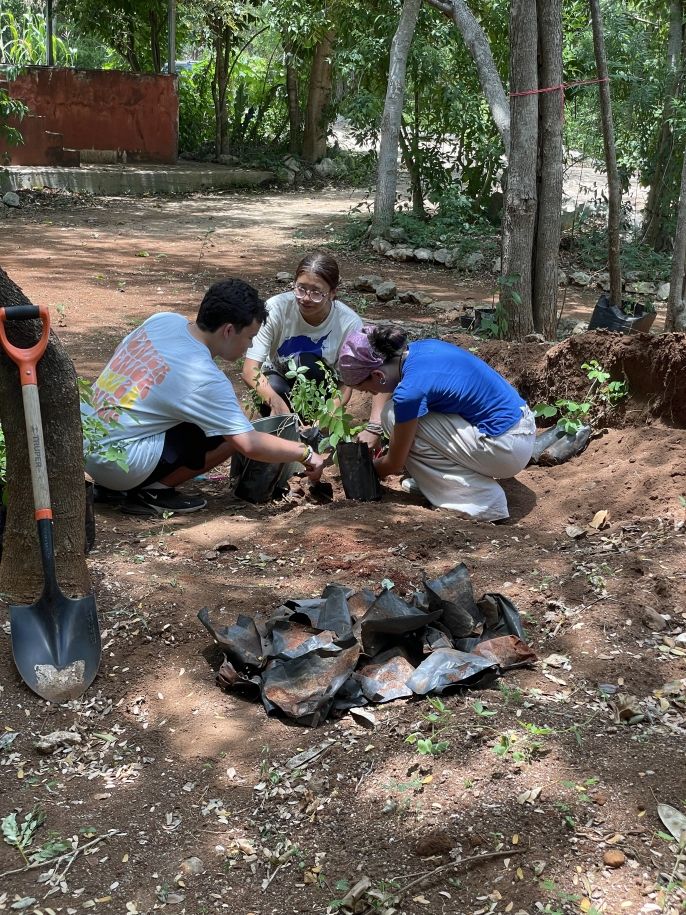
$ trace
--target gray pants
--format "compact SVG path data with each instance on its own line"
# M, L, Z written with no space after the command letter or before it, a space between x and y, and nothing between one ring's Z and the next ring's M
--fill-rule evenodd
M522 407L522 419L506 432L496 437L485 435L456 414L429 413L419 419L415 438L406 461L406 469L414 479L422 493L434 506L453 510L465 517L488 521L502 520L509 517L505 492L495 479L512 478L527 465L531 457L536 434L535 419L528 407ZM383 409L382 423L389 437L395 422L392 400Z

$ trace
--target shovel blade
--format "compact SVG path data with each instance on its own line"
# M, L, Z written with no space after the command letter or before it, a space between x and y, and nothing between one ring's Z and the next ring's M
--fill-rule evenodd
M32 605L10 606L11 639L14 661L21 677L31 690L44 699L54 703L59 703L80 697L93 681L97 673L101 656L101 639L94 595L90 595L77 599L70 599L58 591L48 598L45 593Z

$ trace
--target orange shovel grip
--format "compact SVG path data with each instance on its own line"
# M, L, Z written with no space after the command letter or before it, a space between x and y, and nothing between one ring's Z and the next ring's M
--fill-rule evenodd
M10 358L18 366L21 385L37 385L36 367L47 347L50 329L50 315L47 306L11 306L0 309L0 340L4 349ZM38 318L42 321L42 330L41 337L33 346L26 348L17 347L11 344L7 338L5 324L7 320Z

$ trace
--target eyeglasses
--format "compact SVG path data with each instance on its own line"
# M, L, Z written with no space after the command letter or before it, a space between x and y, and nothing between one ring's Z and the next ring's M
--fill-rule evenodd
M297 283L294 287L294 293L297 298L303 298L308 297L310 301L316 304L321 303L326 297L327 294L315 289L309 289Z

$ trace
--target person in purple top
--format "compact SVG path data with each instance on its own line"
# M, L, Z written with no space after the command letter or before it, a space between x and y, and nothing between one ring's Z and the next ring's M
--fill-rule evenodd
M374 462L380 479L407 471L411 476L401 484L407 491L419 490L432 504L477 520L498 521L509 517L506 496L496 479L511 477L524 468L531 458L536 432L533 414L514 388L490 366L471 353L447 342L429 339L407 344L407 334L400 328L389 326L367 327L348 336L341 349L337 368L342 381L351 387L374 394L387 393L388 399L382 411L382 423L389 440L388 451Z

